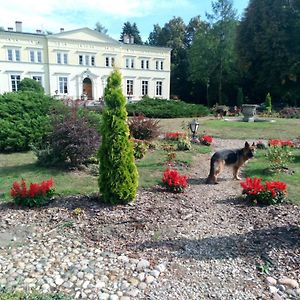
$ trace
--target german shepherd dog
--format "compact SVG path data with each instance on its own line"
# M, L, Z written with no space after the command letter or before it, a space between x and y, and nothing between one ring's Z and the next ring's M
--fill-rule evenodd
M210 165L210 172L206 181L207 184L218 184L217 179L218 175L222 172L225 166L229 166L233 168L233 176L235 180L242 180L238 175L240 169L244 164L247 161L254 156L256 148L254 143L250 146L248 142L245 142L244 148L238 149L231 149L233 150L228 149L222 150L215 152L211 158Z

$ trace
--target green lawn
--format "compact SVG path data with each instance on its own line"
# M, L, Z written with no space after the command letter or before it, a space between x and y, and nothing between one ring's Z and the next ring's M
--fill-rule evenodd
M265 122L256 122L252 123L244 122L237 122L221 120L218 120L213 117L205 117L203 118L197 118L200 124L198 133L202 133L204 131L211 136L226 139L251 139L255 140L262 139L285 139L294 138L300 135L300 119L274 119L275 123ZM163 132L174 131L182 131L183 126L187 129L188 124L194 119L190 118L181 118L179 119L162 119L159 123Z
M245 173L247 177L257 177L262 178L263 181L276 180L285 182L288 186L288 200L299 203L300 201L299 197L300 193L300 184L299 186L300 178L300 149L295 149L297 150L293 150L294 160L293 162L289 164L289 172L285 173L272 173L268 171L268 162L265 155L266 150L258 150L256 155L254 159L246 165Z
M36 158L31 151L26 153L0 154L0 200L6 200L10 199L10 189L14 181L19 181L23 178L28 182L40 182L52 177L54 179L55 189L58 194L65 195L86 194L98 191L97 177L93 176L81 171L69 171L50 168L40 167L35 164ZM150 187L161 182L162 173L166 167L164 163L167 155L165 151L158 148L157 150L149 151L143 159L137 161L137 165L139 174L139 185L141 188ZM198 153L206 153L210 151L210 147L194 145L192 151L176 151L176 159L179 165L187 166L191 165L194 156ZM184 171L184 169L179 166L178 169Z

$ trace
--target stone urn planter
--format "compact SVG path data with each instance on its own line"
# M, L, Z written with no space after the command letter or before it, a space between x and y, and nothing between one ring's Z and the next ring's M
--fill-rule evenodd
M257 105L253 104L243 104L242 107L242 111L241 111L244 117L243 120L245 122L254 122L255 117L256 115L256 111Z

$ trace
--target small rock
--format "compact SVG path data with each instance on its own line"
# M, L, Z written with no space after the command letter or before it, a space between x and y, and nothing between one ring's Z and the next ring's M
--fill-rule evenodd
M156 266L155 269L159 271L160 273L165 272L166 268L165 264L160 264Z
M149 273L156 278L158 278L160 274L161 273L157 270L153 270Z
M50 291L50 285L48 284L44 284L42 285L42 289L45 293L46 292Z
M82 285L82 288L85 289L87 288L90 283L89 281L85 281Z
M131 279L130 277L128 281L131 285L136 286L139 284L139 280L135 277L131 277Z
M148 275L147 277L146 275L145 281L147 284L151 284L155 279L152 275Z
M297 295L299 295L300 297L300 289L299 287L296 291Z
M145 290L147 288L147 284L145 282L141 282L138 286L139 289L141 290Z
M108 300L110 296L108 293L101 293L98 295L98 299L101 300Z
M138 270L142 270L149 267L150 266L150 262L147 260L141 259L143 260L140 260L137 264L137 265L136 269Z
M275 286L277 284L277 280L272 277L268 276L267 278L266 276L266 282L271 285Z
M285 277L281 278L280 278L278 282L281 284L288 286L292 288L298 289L299 287L299 285L297 281L296 280Z
M121 295L120 300L130 300L130 297L126 296L122 296Z
M110 295L109 300L119 300L119 297L116 295Z
M276 293L274 295L273 293L273 298L271 299L276 300L283 300L283 298Z
M270 293L273 294L277 293L278 291L278 289L274 286L269 286Z
M283 285L278 285L278 289L283 292L286 290L285 286Z
M295 298L297 297L297 294L295 290L291 289L287 289L286 292L287 294Z
M95 287L99 289L100 289L104 288L106 284L104 283L106 282L101 281L97 280L99 281L96 281L96 283Z
M126 294L129 296L133 297L137 297L138 293L139 295L139 290L136 288L134 288L128 291L126 291Z

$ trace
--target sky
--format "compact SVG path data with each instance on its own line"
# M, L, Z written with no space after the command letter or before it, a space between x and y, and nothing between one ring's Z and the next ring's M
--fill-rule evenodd
M124 23L128 21L131 23L135 22L144 41L148 38L149 34L153 29L153 24L159 24L161 27L175 16L182 17L187 25L191 18L200 15L202 19L205 19L205 12L211 12L211 0L106 0L90 0L86 1L78 0L44 0L40 1L32 0L0 0L0 25L7 30L7 26L15 28L15 21L23 21L23 32L36 32L37 29L50 31L57 34L62 26L66 31L86 27L94 29L97 21L108 30L107 34L113 38L118 40ZM233 5L239 15L242 15L250 0L233 0Z

